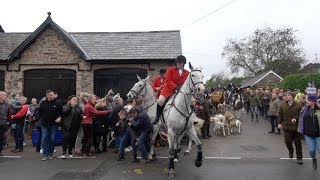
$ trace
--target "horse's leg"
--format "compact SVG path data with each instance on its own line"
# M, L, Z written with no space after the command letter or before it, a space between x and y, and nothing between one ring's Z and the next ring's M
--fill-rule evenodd
M174 146L174 131L173 133L172 129L168 129L168 136L169 152L169 162L168 173L168 177L171 178L175 177L174 162L174 153L175 155Z
M154 154L155 156L154 151L154 147L156 138L159 132L160 127L159 123L155 124L153 127L153 131L152 138L150 144L150 146L149 159L152 160L154 159Z
M179 159L179 154L181 151L181 141L185 133L183 133L180 137L176 136L174 138L174 162L179 162L178 157Z
M189 149L185 150L184 155L189 155L191 151L192 144L192 140L189 136L188 148Z
M189 137L190 138L194 141L196 145L198 150L197 157L195 161L195 165L196 167L200 167L202 164L202 144L198 138L195 130L194 127L192 127L188 129L187 132L187 133Z

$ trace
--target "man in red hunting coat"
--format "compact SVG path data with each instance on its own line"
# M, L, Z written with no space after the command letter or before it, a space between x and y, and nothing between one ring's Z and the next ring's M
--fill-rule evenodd
M165 82L159 96L157 110L157 119L156 121L157 123L162 112L164 103L167 98L176 92L179 92L181 88L189 74L189 73L190 72L183 68L186 63L186 58L182 55L181 55L177 57L175 66L169 68L166 73L166 77Z
M154 81L152 85L152 87L155 92L158 98L160 95L160 93L163 86L165 82L165 78L166 70L165 68L161 68L159 74L159 75Z

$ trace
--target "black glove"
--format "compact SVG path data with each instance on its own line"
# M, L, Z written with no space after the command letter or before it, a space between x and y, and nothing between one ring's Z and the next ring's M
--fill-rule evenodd
M181 87L182 86L176 86L175 90L178 91L180 91Z

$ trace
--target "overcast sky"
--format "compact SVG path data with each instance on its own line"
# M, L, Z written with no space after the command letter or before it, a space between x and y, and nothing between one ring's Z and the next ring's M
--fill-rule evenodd
M68 32L106 32L129 31L177 30L181 30L183 52L187 59L196 65L202 65L204 70L205 80L209 79L211 74L223 71L230 72L226 65L226 60L221 58L222 49L225 44L227 38L237 38L239 39L252 34L255 29L269 26L273 28L284 27L292 27L298 31L298 36L301 40L304 49L308 59L314 62L316 52L320 60L320 0L237 0L233 2L233 0L1 0L0 9L0 23L6 32L32 32L46 19L48 10L52 13L51 17L55 22ZM230 2L232 3L216 12L206 16L217 9L222 7ZM201 17L205 17L199 21L195 21Z

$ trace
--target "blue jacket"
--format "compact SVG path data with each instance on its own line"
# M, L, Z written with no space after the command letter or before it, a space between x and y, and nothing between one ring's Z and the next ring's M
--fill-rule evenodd
M148 115L144 110L142 106L137 106L136 108L135 106L138 115L132 120L132 124L131 126L137 134L140 134L142 132L152 132L153 130L153 128L150 119Z

